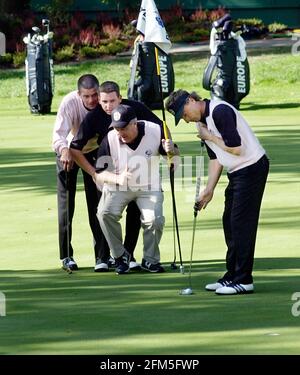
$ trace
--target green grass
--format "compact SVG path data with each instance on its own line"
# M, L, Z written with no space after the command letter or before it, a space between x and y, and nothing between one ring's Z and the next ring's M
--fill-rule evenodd
M194 253L192 280L195 296L179 296L179 290L188 286L188 277L168 268L173 256L173 242L170 192L165 191L165 207L166 225L161 244L161 255L168 271L164 274L152 275L141 273L119 277L112 273L100 275L93 272L93 252L81 177L76 200L73 242L76 258L82 270L69 275L59 269L57 241L55 166L51 145L52 130L58 105L64 94L75 88L78 75L89 72L96 74L100 80L117 80L125 97L129 74L128 59L102 60L67 66L56 66L56 91L50 116L35 116L30 114L27 103L23 70L0 72L0 100L1 125L0 176L1 236L0 291L5 293L7 300L7 317L0 317L0 354L299 354L300 317L291 316L292 294L300 291L299 230L300 211L299 206L300 87L299 58L285 51L278 55L278 50L264 55L257 53L249 55L251 74L251 93L242 103L241 110L266 149L271 161L271 170L262 207L254 270L256 293L246 296L221 297L203 290L203 286L219 277L224 270L225 249L221 224L224 191L227 181L225 173L216 190L214 199L198 219ZM196 90L205 97L209 94L200 89L203 72L207 59L200 54L174 56L174 63L177 88ZM192 203L194 192L194 188L176 193L183 255L187 272L192 230ZM199 155L199 144L196 140L194 126L182 123L175 129L172 117L167 114L167 121L183 155ZM142 256L140 239L136 252L138 260ZM177 186L182 182L177 178Z

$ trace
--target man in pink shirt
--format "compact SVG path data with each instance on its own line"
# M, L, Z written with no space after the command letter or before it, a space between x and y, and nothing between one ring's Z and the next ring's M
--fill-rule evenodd
M78 90L71 92L64 97L59 107L54 127L53 134L52 147L56 154L58 214L59 232L59 240L60 258L62 261L64 269L77 270L78 267L73 257L73 248L71 243L72 235L72 221L74 213L77 178L79 167L74 161L69 148L69 145L73 137L77 134L80 124L88 113L95 108L98 103L99 84L98 79L93 75L87 74L80 77L77 84ZM89 222L93 235L93 243L96 261L99 258L109 258L109 249L96 216L97 207L100 196L95 184L89 174L82 169L89 218ZM86 145L83 150L86 158L93 165L97 154L98 144L92 138ZM100 272L109 270L95 267L95 271ZM69 215L69 229L67 226L67 218ZM67 197L67 187L68 189L68 200Z

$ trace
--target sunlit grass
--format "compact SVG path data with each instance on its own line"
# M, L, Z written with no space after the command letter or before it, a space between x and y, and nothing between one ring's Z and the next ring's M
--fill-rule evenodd
M173 259L173 240L171 200L170 191L166 187L164 209L166 223L161 245L161 258L168 272L159 275L135 274L118 277L113 273L99 275L93 272L94 257L81 176L79 179L74 224L73 243L77 260L81 270L69 276L61 270L58 254L55 161L51 146L52 131L56 111L63 95L76 88L76 81L80 75L89 72L97 75L100 81L115 80L120 84L124 97L129 76L128 58L55 66L56 88L51 115L35 116L30 114L27 102L23 70L0 72L0 119L1 123L0 178L1 236L0 289L7 296L7 316L0 319L0 354L299 354L299 318L292 316L292 294L300 290L299 232L300 216L299 150L300 142L300 96L299 57L287 53L279 54L249 55L251 74L251 93L242 102L241 109L268 153L271 163L271 169L262 206L254 269L255 291L253 295L223 298L202 290L205 284L218 278L224 271L225 248L221 220L227 178L224 173L216 190L214 199L203 213L198 216L192 276L192 283L195 294L191 296L179 296L179 290L188 286L188 275L170 270L170 263ZM203 96L210 96L201 88L202 74L208 59L199 54L173 56L177 87L197 91ZM193 191L177 190L176 194L183 259L187 273L190 253L193 215ZM173 117L167 114L167 122L183 156L199 155L200 149L193 124L180 123L175 129ZM142 255L142 240L141 235L136 251L138 261ZM182 180L176 179L178 187Z

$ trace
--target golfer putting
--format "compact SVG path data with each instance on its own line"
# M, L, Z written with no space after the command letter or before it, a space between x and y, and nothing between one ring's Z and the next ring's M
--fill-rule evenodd
M219 295L231 295L251 293L254 291L253 276L252 277L255 245L260 209L269 169L269 161L264 150L245 119L233 106L223 101L202 99L196 92L190 93L184 90L177 90L170 95L166 102L166 108L175 118L175 126L182 118L186 123L193 122L200 122L198 137L205 142L209 158L207 186L200 193L196 207L198 210L205 209L213 197L214 191L224 167L227 169L228 185L225 191L225 206L223 216L223 228L227 247L226 262L226 272L221 278L205 287L206 291L213 291Z

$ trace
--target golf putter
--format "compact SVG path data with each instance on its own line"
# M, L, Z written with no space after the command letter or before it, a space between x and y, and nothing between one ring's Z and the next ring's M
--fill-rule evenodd
M65 174L66 172L66 214L67 232L67 257L70 258L70 232L69 228L70 224L69 217L69 173L66 169ZM72 274L72 270L68 267L66 270L66 271L68 274Z
M175 219L173 215L173 251L174 257L173 261L170 265L170 266L172 270L176 270L178 268L176 264L176 246L175 229Z
M188 288L182 289L180 292L181 295L189 295L193 294L192 284L191 279L192 263L193 255L194 244L196 227L196 221L198 213L198 210L196 206L197 201L199 197L200 188L201 184L201 176L198 176L197 179L196 187L195 200L194 210L193 215L194 215L193 224L192 239L190 256L189 273L189 284Z
M192 264L193 255L194 243L196 227L196 221L198 213L198 207L196 206L198 201L201 183L201 174L203 170L204 172L203 165L203 153L204 141L201 141L201 155L200 153L201 161L199 175L197 178L196 186L195 199L194 210L193 229L192 236L191 251L190 255L189 274L189 284L188 288L182 289L180 292L181 295L189 295L193 294L192 284L191 280ZM199 129L200 124L196 123L196 127L198 131Z

